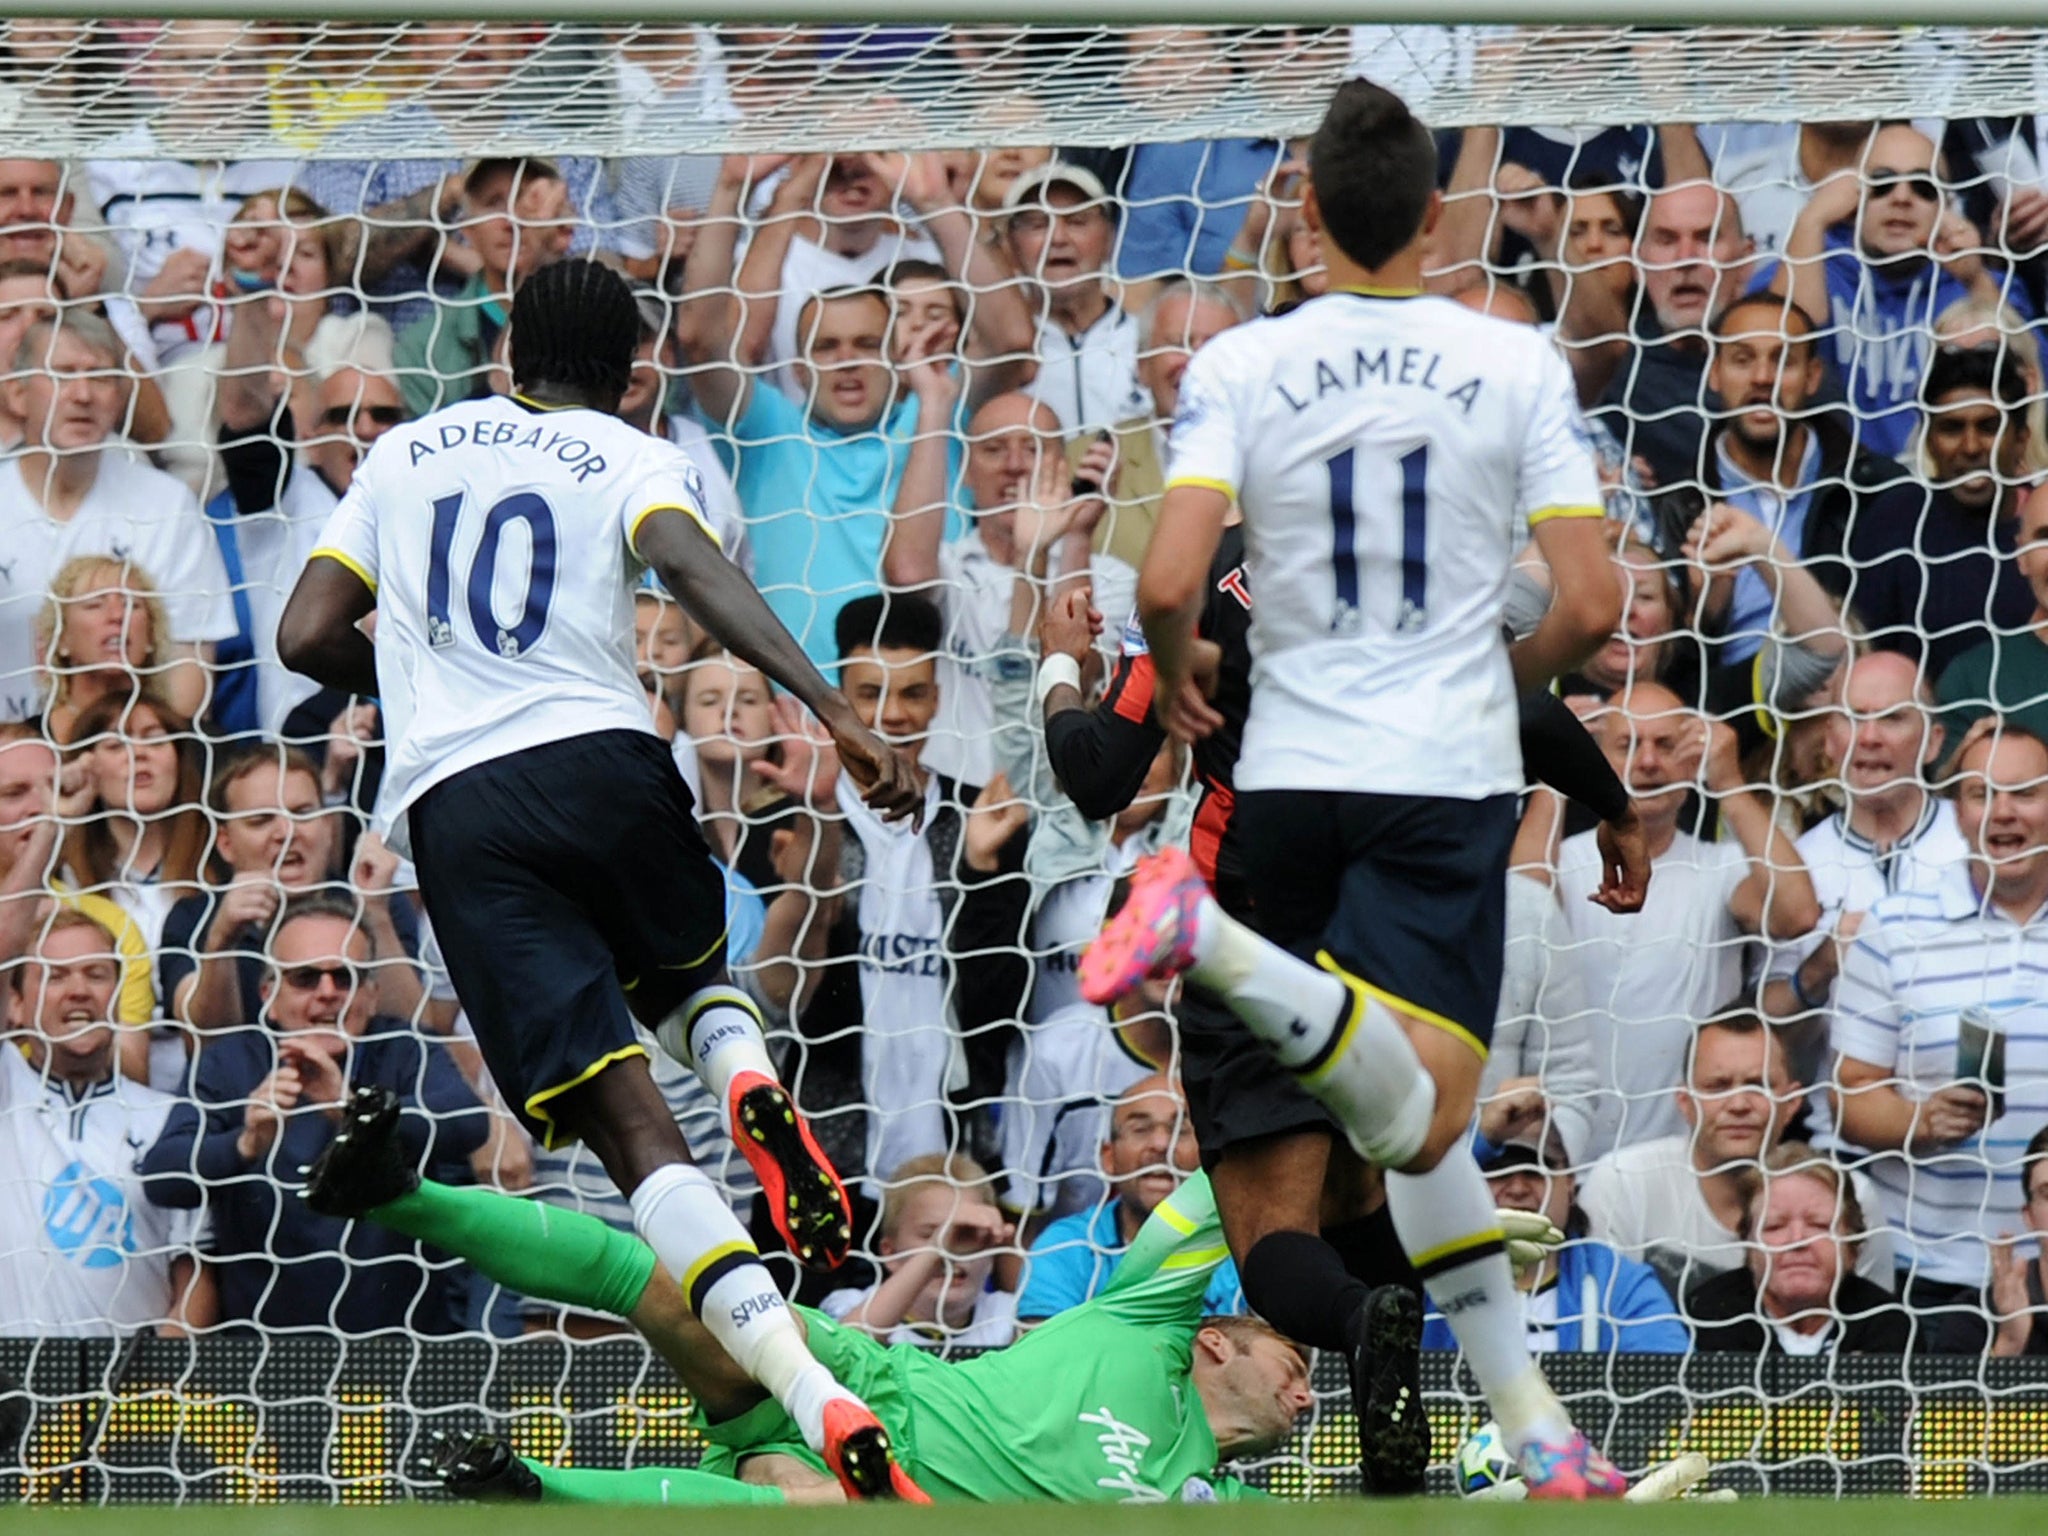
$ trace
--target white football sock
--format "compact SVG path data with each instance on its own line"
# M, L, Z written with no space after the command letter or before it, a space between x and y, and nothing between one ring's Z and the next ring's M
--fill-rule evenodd
M741 1071L753 1071L775 1080L778 1076L766 1047L761 1016L754 1002L743 992L729 985L700 988L664 1019L656 1030L658 1040L671 1056L691 1066L725 1113L732 1079Z
M1559 1440L1572 1433L1570 1419L1542 1375L1530 1351L1522 1303L1484 1176L1465 1147L1456 1147L1428 1173L1386 1173L1387 1201L1397 1232L1430 1297L1447 1319L1512 1452L1517 1454L1533 1440Z
M1210 898L1200 905L1190 978L1217 994L1335 1116L1360 1154L1383 1167L1398 1167L1412 1159L1426 1140L1436 1100L1434 1082L1423 1068L1399 1018L1361 986L1349 986L1341 975L1301 960L1228 915Z
M688 1305L730 1357L784 1406L814 1452L824 1450L823 1416L826 1404L835 1399L857 1400L809 1352L789 1308L760 1259L757 1250L712 1181L699 1168L675 1163L656 1170L631 1194L635 1228L671 1274L678 1276Z

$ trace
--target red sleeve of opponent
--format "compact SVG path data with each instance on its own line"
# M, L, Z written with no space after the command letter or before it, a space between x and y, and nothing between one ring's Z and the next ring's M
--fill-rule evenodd
M1157 674L1148 653L1122 656L1105 700L1117 715L1137 725L1150 722Z

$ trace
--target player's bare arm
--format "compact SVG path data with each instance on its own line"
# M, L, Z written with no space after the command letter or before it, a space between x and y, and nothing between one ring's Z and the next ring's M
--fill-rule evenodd
M849 701L827 682L746 575L727 558L698 521L679 510L664 510L647 517L636 535L640 554L652 565L676 600L722 645L754 666L804 704L830 731L842 765L861 788L866 803L891 820L919 817L924 797L907 762L860 723Z
M379 692L373 643L360 624L375 609L375 592L362 577L339 560L317 553L303 569L280 619L277 637L279 656L285 666L327 687L358 695L373 696Z
M1615 630L1623 613L1624 595L1605 538L1605 519L1593 516L1556 516L1534 521L1533 538L1552 575L1553 601L1535 631L1510 649L1517 688L1524 690L1544 685L1586 661Z
M1224 722L1204 694L1202 645L1196 634L1207 576L1230 509L1230 499L1219 490L1204 485L1171 485L1165 493L1140 573L1137 608L1158 677L1158 709L1168 730L1189 743L1210 735Z

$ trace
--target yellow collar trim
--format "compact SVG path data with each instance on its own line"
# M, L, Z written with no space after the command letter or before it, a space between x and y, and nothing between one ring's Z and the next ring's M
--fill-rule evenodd
M577 408L569 404L550 404L539 402L522 393L514 392L510 397L517 403L531 410L545 413Z
M1408 298L1420 296L1425 292L1421 287L1378 287L1363 285L1338 285L1329 291L1347 293L1378 298Z

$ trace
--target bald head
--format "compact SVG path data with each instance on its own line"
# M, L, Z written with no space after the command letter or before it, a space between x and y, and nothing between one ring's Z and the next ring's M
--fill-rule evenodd
M1177 1083L1167 1073L1154 1073L1133 1084L1120 1095L1111 1113L1110 1134L1102 1149L1102 1165L1123 1206L1118 1218L1131 1226L1125 1237L1135 1235L1135 1224L1178 1186L1179 1182L1198 1165L1199 1156L1184 1097Z
M1539 321L1538 311L1526 292L1510 283L1488 282L1469 286L1455 294L1456 302L1479 313L1519 324L1534 325Z
M1018 391L993 397L974 413L970 421L964 480L976 512L985 516L1012 509L1025 493L1047 455L1056 458L1062 453L1058 416L1046 404Z
M1701 330L1707 319L1740 291L1742 270L1754 247L1742 230L1740 211L1732 194L1696 181L1658 193L1651 201L1644 216L1639 245L1644 287L1660 325L1667 333Z
M1937 175L1937 149L1931 138L1903 124L1880 127L1871 137L1862 165L1863 197L1858 229L1859 246L1867 257L1892 260L1931 253L1932 240L1942 212L1943 198Z
M1697 772L1702 741L1701 721L1672 690L1654 682L1639 682L1617 695L1611 708L1600 717L1600 741L1610 761L1637 801L1638 810L1646 821L1675 815Z
M1939 755L1943 740L1942 727L1929 719L1934 696L1917 662L1894 652L1873 652L1857 658L1845 673L1841 709L1828 720L1828 748L1852 802L1918 795L1927 765Z

